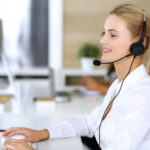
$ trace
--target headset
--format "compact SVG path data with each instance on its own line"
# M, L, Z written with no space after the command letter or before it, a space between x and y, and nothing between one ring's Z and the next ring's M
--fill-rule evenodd
M130 66L129 70L124 78L122 82L119 90L115 97L113 98L106 108L104 112L98 128L99 130L99 147L101 150L100 141L100 130L102 123L103 119L105 116L107 112L109 107L113 102L119 94L123 85L124 82L126 78L129 74L131 70L134 60L136 56L142 55L147 47L148 43L148 39L146 40L147 44L145 48L143 44L143 43L146 32L146 19L144 10L142 10L143 17L144 17L143 21L142 30L140 38L138 42L134 43L130 46L130 54L127 55L119 59L112 62L108 62L102 63L102 62L98 60L94 60L93 63L94 65L98 66L102 64L108 64L116 62L121 60L125 58L133 55L134 56Z
M138 42L132 44L130 48L130 50L131 54L135 56L139 56L139 55L143 54L145 49L143 43L146 32L146 19L144 10L142 10L143 15L144 19L143 24L141 35L141 36Z

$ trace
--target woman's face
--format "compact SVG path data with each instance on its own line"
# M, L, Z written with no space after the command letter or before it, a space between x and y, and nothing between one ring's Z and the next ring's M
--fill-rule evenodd
M104 26L104 30L102 38L101 37L100 42L102 45L103 50L102 59L105 62L109 62L114 61L123 57L130 53L130 48L131 44L137 41L137 37L136 39L134 38L133 37L130 32L127 28L127 23L121 18L115 15L110 15L105 22Z

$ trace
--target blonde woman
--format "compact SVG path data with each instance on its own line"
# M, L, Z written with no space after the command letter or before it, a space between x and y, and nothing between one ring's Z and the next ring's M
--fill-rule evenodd
M69 121L65 121L56 126L45 129L40 131L23 128L12 128L6 131L3 135L8 138L15 134L22 134L26 136L26 140L32 142L37 142L44 139L51 139L81 136L95 137L98 143L102 150L150 150L150 82L150 78L142 62L143 57L144 53L143 53L135 57L132 55L124 58L119 61L114 62L116 73L118 78L113 82L108 91L105 97L102 105L98 106L93 111L90 115L86 117L82 117L75 120ZM144 20L146 21L146 33L143 34L142 44L145 48L142 50L146 52L149 45L150 33L150 18L147 13L136 7L127 3L122 5L118 6L111 11L105 22L103 35L100 41L103 48L103 52L102 59L103 62L111 62L119 59L131 54L131 45L136 42L138 42L141 37L141 33L143 32ZM18 150L15 144L11 142L5 145L5 150L7 150L11 144L11 149ZM25 149L22 143L22 149L20 146L19 150L30 150L27 146ZM140 47L136 48L136 52L140 51Z

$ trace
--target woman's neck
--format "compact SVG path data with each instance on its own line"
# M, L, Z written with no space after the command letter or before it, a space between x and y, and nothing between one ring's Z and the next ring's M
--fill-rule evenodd
M133 58L133 56L129 56L131 57L128 57L118 62L114 63L115 68L117 76L119 80L120 83L123 79L124 79L128 72L130 68ZM141 56L137 56L134 61L132 65L130 73L142 64L142 60Z

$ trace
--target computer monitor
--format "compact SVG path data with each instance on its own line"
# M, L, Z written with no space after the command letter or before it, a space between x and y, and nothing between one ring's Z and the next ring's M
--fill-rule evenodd
M3 38L2 27L2 20L0 18L0 53L1 55L3 44L2 46L3 42Z
M4 52L3 49L3 23L1 19L0 20L0 61L1 61L5 72L7 77L8 77L9 85L11 89L12 87L13 91L10 91L14 93L9 93L9 90L8 93L6 93L2 90L2 93L0 93L1 94L3 94L3 91L5 95L6 94L13 94L17 100L18 98L19 100L19 96L17 92L16 82L15 81L14 76L10 68L9 63L7 59L7 57Z

